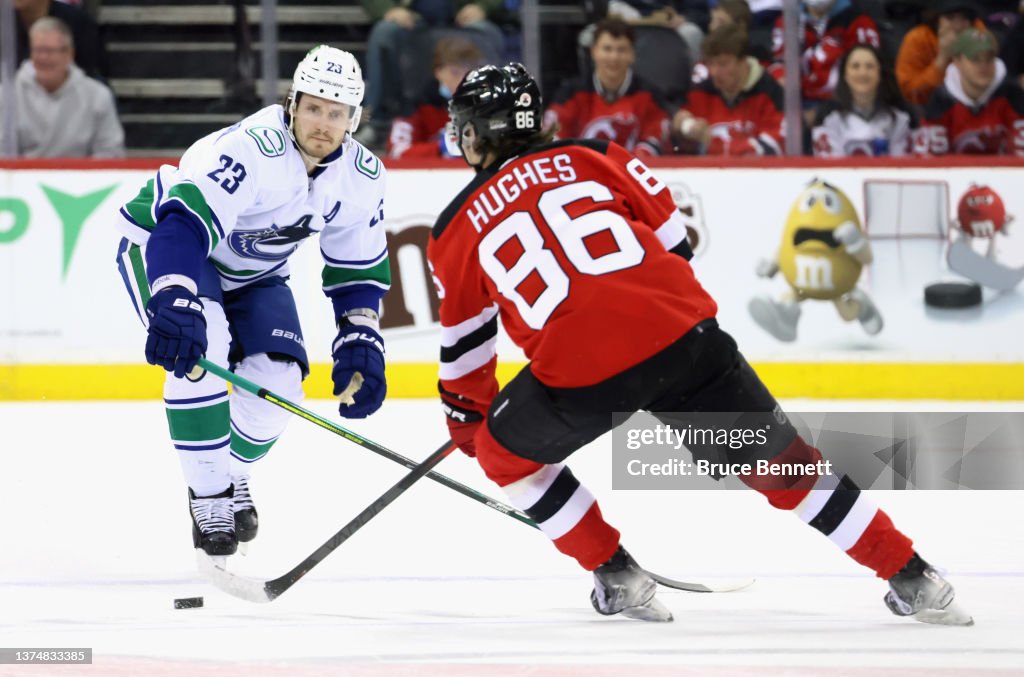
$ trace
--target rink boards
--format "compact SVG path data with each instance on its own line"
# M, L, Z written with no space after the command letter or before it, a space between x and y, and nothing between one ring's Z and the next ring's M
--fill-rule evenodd
M986 293L982 306L969 310L936 310L923 305L923 286L938 280L956 279L944 265L945 242L959 198L973 182L991 186L1002 198L1010 215L1024 213L1024 197L1019 190L1024 162L1013 160L936 164L929 161L834 163L799 158L780 165L744 161L724 166L700 159L681 162L658 161L655 172L668 186L687 223L697 252L693 264L699 279L719 303L721 325L734 336L774 392L783 397L1024 399L1024 302L1019 292ZM160 397L162 378L158 371L140 362L144 336L113 263L119 237L112 228L113 214L153 172L158 160L74 164L8 162L0 165L0 274L8 292L0 297L0 399L127 399ZM805 301L796 342L781 344L755 324L746 310L751 297L784 292L785 281L760 279L753 273L758 260L777 251L786 219L798 194L816 176L849 195L869 236L876 261L863 272L857 285L874 299L886 323L881 335L870 337L855 323L843 323L830 301ZM391 164L389 172L385 212L394 280L382 314L388 353L389 394L394 397L431 397L436 393L437 307L425 265L425 242L436 217L472 176L457 165ZM329 397L329 345L335 331L329 305L320 290L320 262L316 245L305 244L293 257L291 285L295 291L313 368L306 390L309 397ZM1008 266L1024 266L1024 236L1012 223L1007 236L998 236L996 257ZM523 355L503 336L499 343L503 378L509 378L523 363Z

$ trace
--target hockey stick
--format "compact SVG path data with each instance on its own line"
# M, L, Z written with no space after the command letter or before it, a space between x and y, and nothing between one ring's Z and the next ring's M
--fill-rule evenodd
M202 357L197 364L213 374L238 387L358 445L405 467L411 469L418 467L414 461L336 424ZM468 486L437 472L429 471L426 477L478 502L536 529L541 529L534 520L520 510L496 500ZM651 578L666 587L689 592L707 593L739 590L753 584L754 579L746 579L731 585L711 586L699 583L680 581L647 571Z
M316 550L288 572L272 580L260 580L233 574L216 565L213 560L200 549L196 550L200 571L217 587L228 594L253 602L271 602L289 589L362 527L375 517L452 452L455 447L451 441L447 441L388 490L364 509Z

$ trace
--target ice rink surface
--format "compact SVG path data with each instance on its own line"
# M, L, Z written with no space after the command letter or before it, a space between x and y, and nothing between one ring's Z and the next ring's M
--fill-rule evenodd
M644 566L667 576L710 583L754 575L757 584L741 592L702 595L661 589L659 596L675 615L675 623L659 625L599 616L589 607L590 576L560 554L538 532L428 480L422 480L279 599L263 606L231 598L205 583L195 571L184 487L160 403L0 403L4 463L0 479L3 544L0 548L0 647L92 647L93 666L0 666L0 675L384 676L713 675L943 676L1024 674L1024 492L872 492L926 558L945 569L977 625L966 628L929 626L894 617L880 602L887 587L794 517L774 510L759 495L743 491L611 491L610 436L574 455L569 464L598 498L606 517L623 532L623 542ZM248 555L231 558L230 568L260 578L274 578L292 567L407 472L404 468L296 418L282 440L254 470L252 485L262 528ZM418 461L446 438L437 402L396 400L369 420L348 427ZM788 410L1020 410L1021 404L784 402ZM471 460L456 452L437 469L504 501ZM173 598L204 595L203 609L173 610ZM331 402L311 402L309 407L335 421Z

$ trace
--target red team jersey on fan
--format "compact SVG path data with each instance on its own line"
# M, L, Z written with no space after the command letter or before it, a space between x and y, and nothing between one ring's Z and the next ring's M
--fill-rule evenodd
M801 58L802 72L801 89L804 99L825 100L831 97L840 76L837 66L840 59L849 49L858 44L868 44L879 48L880 40L877 25L871 17L862 13L854 6L850 6L820 21L810 20L806 14L801 15L801 26L803 37L801 48ZM778 17L773 32L773 54L777 62L771 75L781 80L784 54L783 33L783 18Z
M559 135L564 138L598 139L612 141L639 155L657 155L661 153L668 126L667 105L659 94L646 83L631 73L627 78L622 95L609 102L598 90L595 77L571 82L560 90L549 106L544 117L544 126L548 128L554 121L560 125Z
M914 135L915 152L922 155L965 154L983 154L1024 156L1024 91L1008 78L993 88L980 105L967 99L964 94L954 67L950 67L944 84L935 91L924 110L921 127Z
M448 100L439 93L437 83L432 81L415 104L410 114L397 117L393 120L387 146L389 158L412 158L445 157L441 150L442 136L449 120L448 109Z
M569 388L596 384L658 353L704 319L715 317L716 304L697 281L687 259L668 250L685 245L686 228L668 189L642 162L614 143L565 141L539 147L505 164L498 173L482 170L438 218L427 250L440 301L442 340L440 375L442 389L472 401L482 413L497 393L495 348L498 314L507 333L530 359L532 373L547 386Z
M764 72L750 88L739 93L733 102L727 103L710 78L693 87L687 96L687 101L680 107L696 117L705 119L709 125L711 137L705 152L709 155L782 155L784 146L783 123L784 119L783 102L783 91L780 85ZM761 71L761 66L755 62L751 66Z

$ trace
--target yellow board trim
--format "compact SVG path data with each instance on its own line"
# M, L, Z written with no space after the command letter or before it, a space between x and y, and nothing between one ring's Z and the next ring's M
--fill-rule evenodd
M774 395L779 398L991 400L1024 400L1024 363L856 363L834 362L800 363L766 362L753 365ZM0 365L0 401L63 400L123 400L158 399L162 397L163 371L151 366L118 364L92 365ZM395 398L436 398L437 363L393 363L388 366L388 396ZM330 365L316 363L304 388L309 398L331 398ZM502 364L498 370L499 381L505 383L522 368L523 364Z

